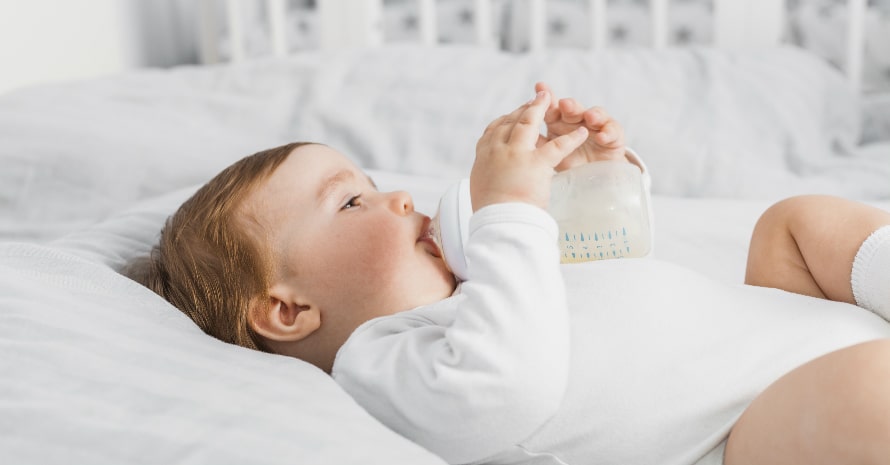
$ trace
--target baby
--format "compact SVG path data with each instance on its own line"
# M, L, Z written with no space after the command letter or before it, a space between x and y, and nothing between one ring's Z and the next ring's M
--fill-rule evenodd
M406 192L379 192L371 179L343 155L321 144L288 144L240 160L208 182L169 219L150 258L132 268L133 276L182 310L207 333L229 343L303 359L326 371L365 408L387 426L454 463L608 464L890 463L890 324L850 302L886 312L890 239L890 214L861 204L825 197L799 197L776 204L762 217L753 234L746 281L757 286L726 286L686 269L652 259L629 259L560 266L555 221L546 213L552 173L596 160L627 160L622 127L599 108L586 109L572 99L556 100L546 85L538 83L534 99L489 124L479 141L470 180L473 211L467 245L468 280L457 283L429 235L430 218L417 212Z

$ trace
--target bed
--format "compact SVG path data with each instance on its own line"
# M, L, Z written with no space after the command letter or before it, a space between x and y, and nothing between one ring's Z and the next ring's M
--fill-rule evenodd
M203 64L162 70L142 70L106 78L39 86L0 96L0 394L0 451L8 463L382 463L440 464L445 462L376 422L320 370L297 360L242 349L211 339L160 297L117 273L129 259L149 251L165 218L204 181L236 159L259 150L295 140L321 141L341 150L366 169L381 189L406 189L413 195L417 209L432 215L446 186L470 173L476 140L488 121L529 99L535 81L547 81L557 94L607 108L625 127L629 144L644 158L653 176L655 255L732 283L742 283L749 235L761 211L780 198L803 193L831 193L890 209L890 104L886 95L862 84L864 29L852 26L846 38L851 52L841 70L809 50L781 43L789 15L770 1L712 1L717 24L705 36L717 43L679 46L667 22L668 1L653 0L642 45L610 47L605 18L639 18L602 1L578 2L419 2L269 1L245 16L242 1L200 3ZM547 43L545 17L577 21L579 4L591 12L586 41L595 50ZM864 1L848 1L850 25L872 13ZM478 25L435 16L439 12L474 12ZM380 25L415 25L413 34ZM407 36L423 44L404 43Z

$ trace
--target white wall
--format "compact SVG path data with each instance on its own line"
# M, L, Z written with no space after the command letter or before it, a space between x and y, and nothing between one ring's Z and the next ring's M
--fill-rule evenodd
M0 0L0 93L28 85L64 80L86 78L111 74L146 66L168 66L195 61L194 40L189 17L181 14L189 12L191 0Z

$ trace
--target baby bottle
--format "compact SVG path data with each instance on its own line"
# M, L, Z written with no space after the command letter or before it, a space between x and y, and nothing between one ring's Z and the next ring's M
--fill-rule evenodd
M466 271L467 267L463 245L467 241L469 228L469 219L473 214L468 179L463 179L457 183L451 186L441 198L439 204L438 211L432 219L430 226L430 232L451 272L460 280L466 280L467 275Z
M648 255L652 247L649 200L644 178L638 165L623 161L598 161L581 165L553 176L549 212L559 225L559 250L562 264L617 258L642 257ZM438 246L449 269L461 280L465 280L467 267L463 246L468 237L468 227L472 209L468 180L464 179L450 187L440 200L439 208L431 223L431 234Z
M599 161L584 164L557 174L553 177L549 212L559 224L559 250L562 264L616 258L642 257L648 255L652 247L649 200L642 173L637 165L623 161Z

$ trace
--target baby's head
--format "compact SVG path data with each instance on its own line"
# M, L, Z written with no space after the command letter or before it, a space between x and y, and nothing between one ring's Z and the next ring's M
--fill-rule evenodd
M260 350L295 356L329 371L337 350L356 327L373 318L395 313L443 299L453 292L455 281L427 234L429 218L415 211L411 198L406 192L379 192L371 179L346 157L324 145L295 143L264 151L238 161L217 175L181 206L167 222L149 260L135 268L134 277L175 305L209 334L224 341Z

